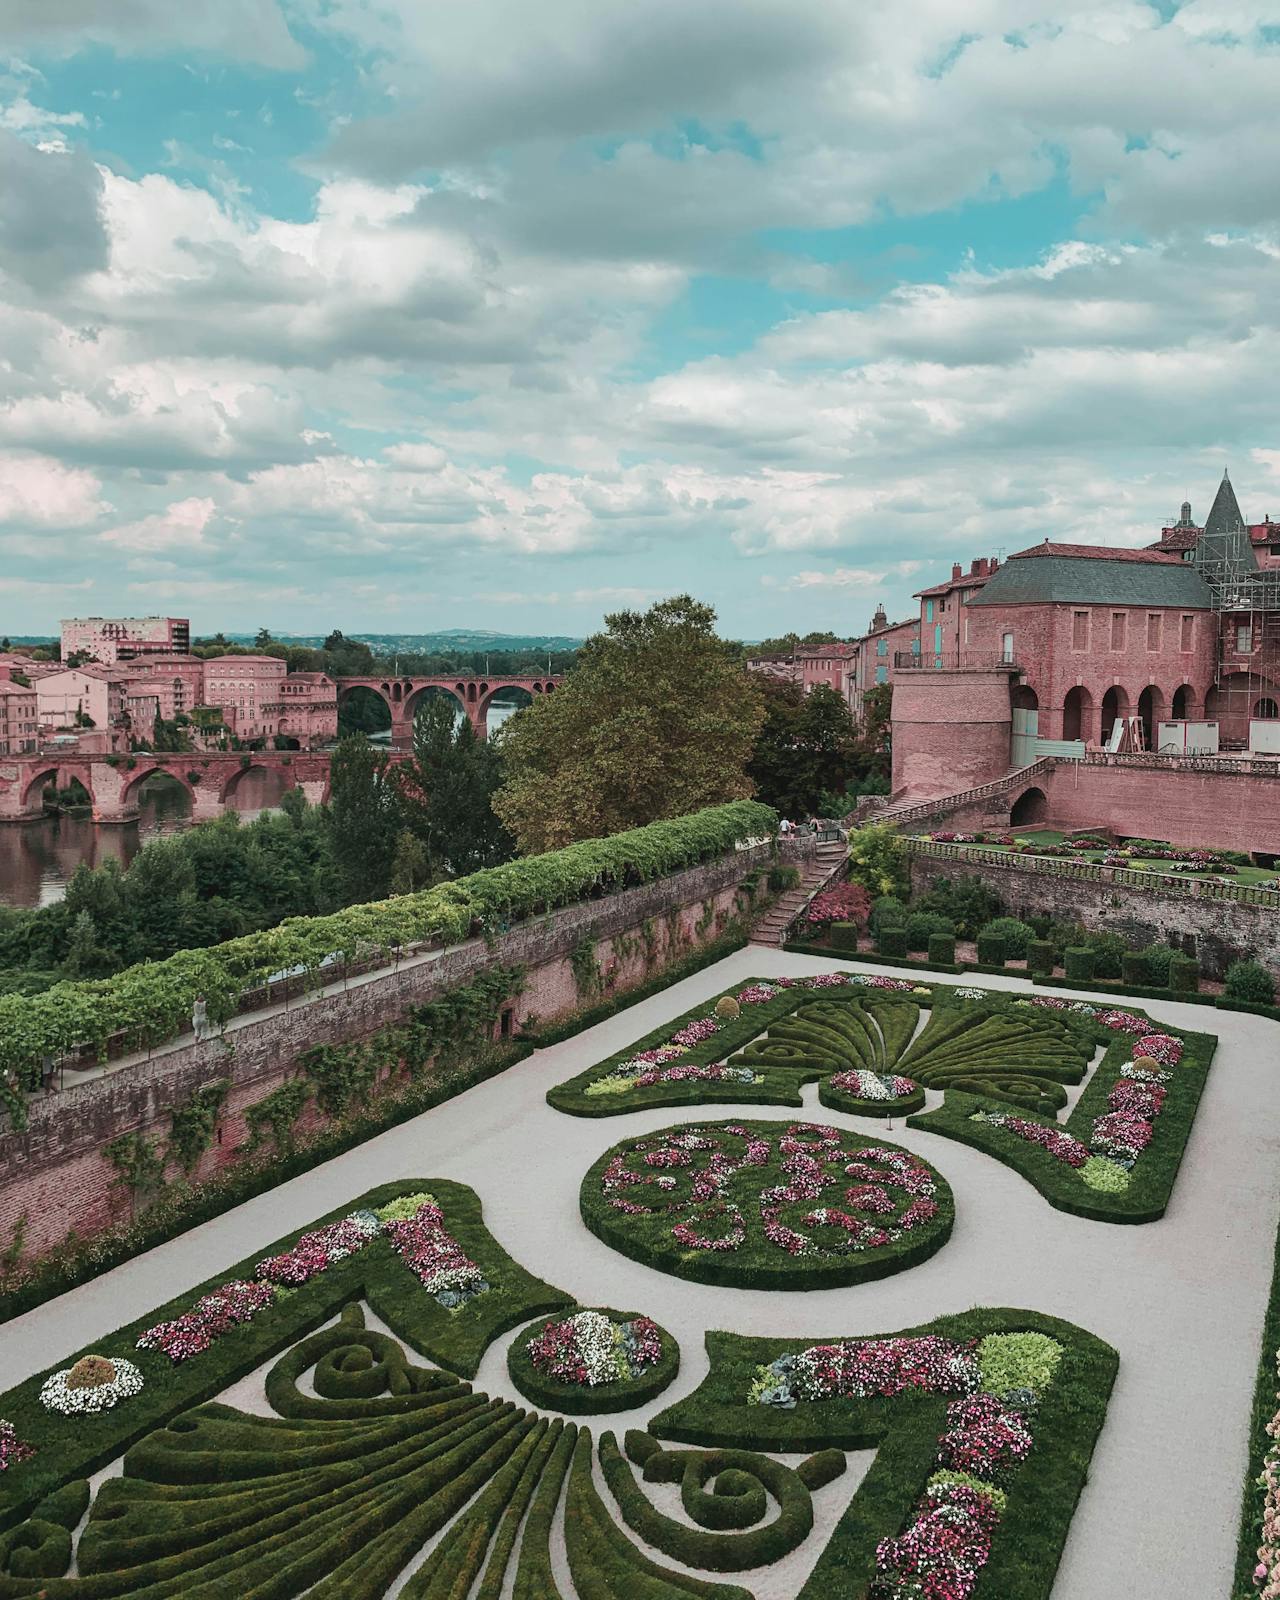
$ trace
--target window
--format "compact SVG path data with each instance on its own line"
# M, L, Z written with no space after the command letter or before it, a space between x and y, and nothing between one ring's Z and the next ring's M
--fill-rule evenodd
M1089 646L1089 612L1085 610L1077 610L1072 613L1072 650L1085 651Z
M887 642L883 637L877 641L876 650L877 656L886 656L888 652L888 647Z
M911 640L911 653L918 656L920 652L920 640L918 636L913 636Z
M1002 636L1002 661L1011 663L1014 658L1014 636L1012 632L1004 632Z
M927 600L925 610L925 619L926 623L932 623L934 619L934 602L931 600Z
M1123 612L1114 612L1111 617L1111 637L1110 648L1114 651L1123 651L1126 646L1126 620L1127 614Z
M1147 618L1147 651L1158 651L1161 646L1161 629L1162 619L1160 613L1148 613Z
M1183 615L1180 620L1180 648L1182 652L1190 652L1193 647L1193 640L1194 616L1188 615Z
M1236 652L1241 654L1250 653L1252 649L1252 627L1248 624L1237 624L1235 630L1235 646Z
M875 681L877 685L882 685L888 682L888 667L883 665L878 665L875 670Z

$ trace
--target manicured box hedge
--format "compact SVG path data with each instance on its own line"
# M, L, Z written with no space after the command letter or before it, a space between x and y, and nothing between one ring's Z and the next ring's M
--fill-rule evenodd
M976 942L976 946L979 962L996 967L1003 967L1005 960L1005 940L1002 934L997 934L980 931Z
M928 960L930 964L947 967L954 965L956 954L956 940L954 935L938 933L930 936L928 942Z

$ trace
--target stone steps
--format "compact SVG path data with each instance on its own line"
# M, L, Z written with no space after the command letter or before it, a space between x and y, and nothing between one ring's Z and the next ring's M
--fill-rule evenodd
M841 842L829 842L818 846L816 853L803 867L801 883L795 888L784 893L754 926L750 935L750 943L777 948L782 944L784 934L796 915L809 899L847 860L847 846Z

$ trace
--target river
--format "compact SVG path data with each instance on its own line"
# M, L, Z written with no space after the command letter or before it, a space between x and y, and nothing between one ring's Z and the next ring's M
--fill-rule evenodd
M39 907L61 900L68 880L82 862L95 867L113 858L126 867L148 840L190 827L190 801L179 785L162 781L143 784L140 794L140 819L134 824L95 825L87 815L47 816L40 820L23 823L0 823L0 904L22 907ZM246 773L235 788L233 806L244 821L278 805L277 777L258 769ZM518 707L512 704L492 704L488 719L490 731L501 725ZM374 736L374 742L385 742L389 736Z

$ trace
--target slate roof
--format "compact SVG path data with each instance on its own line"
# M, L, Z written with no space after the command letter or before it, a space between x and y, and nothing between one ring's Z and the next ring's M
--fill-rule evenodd
M1175 556L1156 551L1045 543L1010 557L969 604L976 606L1028 603L1065 603L1210 609L1210 590L1195 567Z

